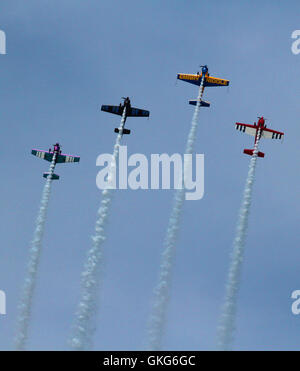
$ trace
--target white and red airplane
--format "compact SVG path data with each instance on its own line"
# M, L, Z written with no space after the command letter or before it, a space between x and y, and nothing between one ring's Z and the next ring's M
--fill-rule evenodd
M277 139L282 139L284 135L284 133L270 129L269 130L265 124L265 118L263 117L258 117L258 123L254 122L254 125L247 124L241 123L236 123L236 129L250 135L255 136L254 146L256 144L257 140L262 138ZM244 149L244 153L251 156L253 155L254 149ZM260 157L264 157L265 154L262 152L258 152L257 156Z

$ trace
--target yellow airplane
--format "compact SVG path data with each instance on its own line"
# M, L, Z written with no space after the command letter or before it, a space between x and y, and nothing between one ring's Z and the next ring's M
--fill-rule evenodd
M201 66L201 73L193 74L185 74L181 73L177 74L177 79L190 83L195 85L200 86L202 78L202 76L204 76L204 80L203 87L224 86L229 86L229 80L213 77L209 75L207 65L203 65L205 66ZM202 101L201 105L209 107L210 103ZM190 100L190 104L196 105L198 101L194 100Z

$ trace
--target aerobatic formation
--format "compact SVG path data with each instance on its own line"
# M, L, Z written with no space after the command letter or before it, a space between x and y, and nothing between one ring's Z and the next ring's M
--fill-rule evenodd
M101 105L101 111L121 116L120 125L113 130L117 134L113 150L108 175L108 187L102 191L100 204L96 217L95 230L91 237L91 247L88 249L81 276L81 288L80 297L75 314L69 344L73 350L92 350L94 334L96 330L96 317L101 300L101 289L103 277L103 265L104 255L103 244L107 237L107 226L114 190L109 184L113 184L122 137L129 134L132 130L125 128L126 118L131 117L149 117L151 113L147 110L133 107L129 97L123 97L120 105ZM246 242L246 236L254 182L257 157L262 158L266 155L258 150L261 138L278 139L283 139L284 133L267 128L264 117L258 117L258 121L252 125L238 122L235 124L238 131L254 136L254 149L245 149L244 153L251 157L234 239L227 281L225 288L225 297L218 330L218 347L222 350L230 350L233 345L240 280ZM17 350L26 349L30 327L32 320L32 306L42 248L42 242L51 190L52 181L61 178L54 172L57 163L74 163L80 161L80 157L66 154L62 154L60 144L56 143L53 148L48 151L33 149L31 153L35 156L50 162L50 170L42 175L46 179L41 200L32 241L29 250L29 256L23 289L21 295L16 327L15 346ZM183 183L181 188L176 190L164 240L160 266L158 268L158 281L155 287L152 308L147 327L147 350L161 350L163 346L163 338L166 326L168 314L168 305L171 292L172 275L174 267L176 247L181 224L186 190ZM189 83L198 86L198 95L196 99L189 100L189 104L195 106L187 139L185 153L192 154L194 149L201 107L210 107L210 103L202 99L206 87L229 86L229 80L210 76L207 65L203 65L200 72L193 74L179 73L176 78Z

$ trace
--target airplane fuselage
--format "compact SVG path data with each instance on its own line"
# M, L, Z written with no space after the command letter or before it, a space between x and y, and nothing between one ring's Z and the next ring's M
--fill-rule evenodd
M127 120L128 115L131 111L131 105L129 97L126 98L123 98L124 100L123 104L120 103L120 107L122 108L122 114L124 114L124 109L126 109L126 111L124 119L121 123L120 126L120 128L116 128L115 131L117 133L119 133L121 128L121 137L125 134L129 134L131 130L125 129L126 118Z
M254 123L254 126L258 127L257 128L254 144L256 144L257 140L260 139L264 128L266 128L265 121L264 117L259 117L259 119L257 123L258 124ZM259 138L258 136L259 134Z
M57 163L58 155L61 154L61 151L59 143L56 143L53 147L53 151L51 151L49 148L49 152L52 152L54 155L55 153L55 164Z

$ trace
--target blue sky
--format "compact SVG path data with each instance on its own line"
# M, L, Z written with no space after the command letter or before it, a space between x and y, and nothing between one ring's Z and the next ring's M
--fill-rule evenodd
M278 1L181 1L177 0L77 1L3 0L0 6L0 27L7 35L7 55L0 55L1 158L2 174L0 185L2 206L0 210L2 245L0 252L0 288L7 294L7 316L0 316L0 349L11 349L18 300L44 180L42 174L49 165L30 155L31 148L48 149L56 140L62 144L64 152L81 155L80 164L56 166L61 179L53 185L30 332L29 349L65 349L79 294L79 279L101 198L95 182L99 169L95 165L98 154L112 151L118 118L100 111L101 104L118 104L121 96L130 96L134 105L151 111L151 120L129 119L127 125L133 134L123 138L129 153L183 153L193 111L186 101L197 96L197 88L175 80L178 72L194 73L200 64L208 64L211 74L229 79L231 87L206 89L204 98L212 103L210 108L201 111L195 152L205 154L205 194L203 200L186 202L177 253L164 349L183 350L215 349L216 329L222 303L234 232L249 160L241 151L252 146L254 138L235 132L235 121L252 123L259 114L268 118L268 126L286 133L284 144L263 140L260 147L267 157L258 160L255 194L251 210L242 285L240 292L235 349L298 349L300 341L300 317L291 313L291 292L299 288L299 134L299 79L300 57L291 53L291 33L299 27L299 2L291 0L288 5ZM135 350L143 347L153 288L156 283L163 242L174 191L141 191L123 190L115 193L105 247L105 272L94 349Z

